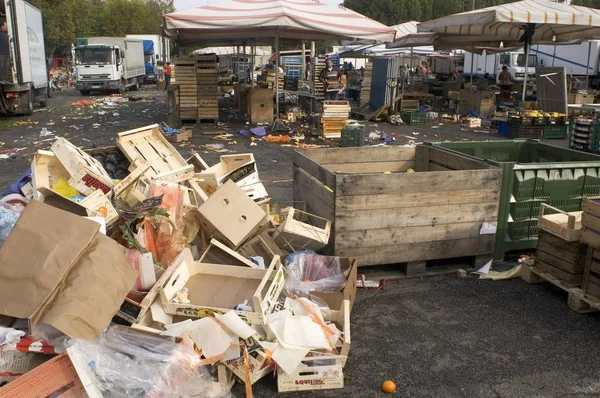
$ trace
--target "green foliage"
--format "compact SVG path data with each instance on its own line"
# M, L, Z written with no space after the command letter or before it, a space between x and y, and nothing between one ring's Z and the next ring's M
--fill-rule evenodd
M79 37L108 36L124 36L128 34L162 34L162 14L174 11L174 0L26 0L30 3L41 10L43 19L46 50L48 55L57 55L69 53L70 45Z

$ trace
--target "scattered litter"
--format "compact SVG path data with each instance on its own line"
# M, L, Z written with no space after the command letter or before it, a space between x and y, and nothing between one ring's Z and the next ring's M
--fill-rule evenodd
M40 132L40 137L44 137L49 136L54 134L46 128L44 126Z

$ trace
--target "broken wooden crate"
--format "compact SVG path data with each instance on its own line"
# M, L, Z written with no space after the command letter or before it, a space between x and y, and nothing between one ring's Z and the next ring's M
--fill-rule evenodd
M501 170L482 162L427 146L408 147L390 146L328 149L314 149L295 152L293 157L294 201L305 202L305 211L333 221L330 240L325 252L338 256L356 257L360 266L383 264L406 263L408 272L424 270L426 260L443 259L470 256L475 259L476 266L489 261L493 252L500 192ZM416 172L407 172L410 168Z
M188 165L184 158L178 152L165 138L157 125L150 125L148 126L123 132L118 134L117 145L130 162L138 167L142 167L143 163L147 163L150 167L145 174L148 178L172 182L183 182L194 176L194 165Z
M300 250L318 250L326 246L329 240L331 228L331 221L327 219L290 207L284 215L284 219L273 235L273 238L278 245L288 251L292 252Z
M170 278L158 287L162 303L166 313L174 315L180 315L199 318L212 316L216 313L223 314L246 301L248 305L252 307L252 311L242 310L234 310L242 319L251 324L265 324L267 317L272 311L283 288L284 280L283 270L279 257L275 257L267 269L257 269L245 267L194 262L190 251L186 248L183 253L186 258L177 265ZM184 288L188 290L188 303L176 299Z

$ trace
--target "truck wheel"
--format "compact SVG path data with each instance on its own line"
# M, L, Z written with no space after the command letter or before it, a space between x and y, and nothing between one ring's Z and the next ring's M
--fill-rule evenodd
M138 81L136 81L136 83L134 85L130 87L130 91L138 91L140 87L140 85Z
M80 90L80 93L84 96L89 96L91 91L89 90Z
M47 92L47 98L52 98L53 96L53 91L55 91L51 88L53 87L48 87Z
M29 90L25 95L21 97L20 105L22 106L24 105L21 112L20 112L22 115L29 116L33 114L33 90Z

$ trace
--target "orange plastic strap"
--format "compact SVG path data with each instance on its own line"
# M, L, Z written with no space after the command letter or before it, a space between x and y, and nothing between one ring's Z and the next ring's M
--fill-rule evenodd
M326 336L332 350L335 348L335 340L337 340L335 334L331 329L317 314L312 306L307 303L303 300L295 296L294 298L301 303L301 304L310 315L311 320L316 323L320 325L324 332Z

